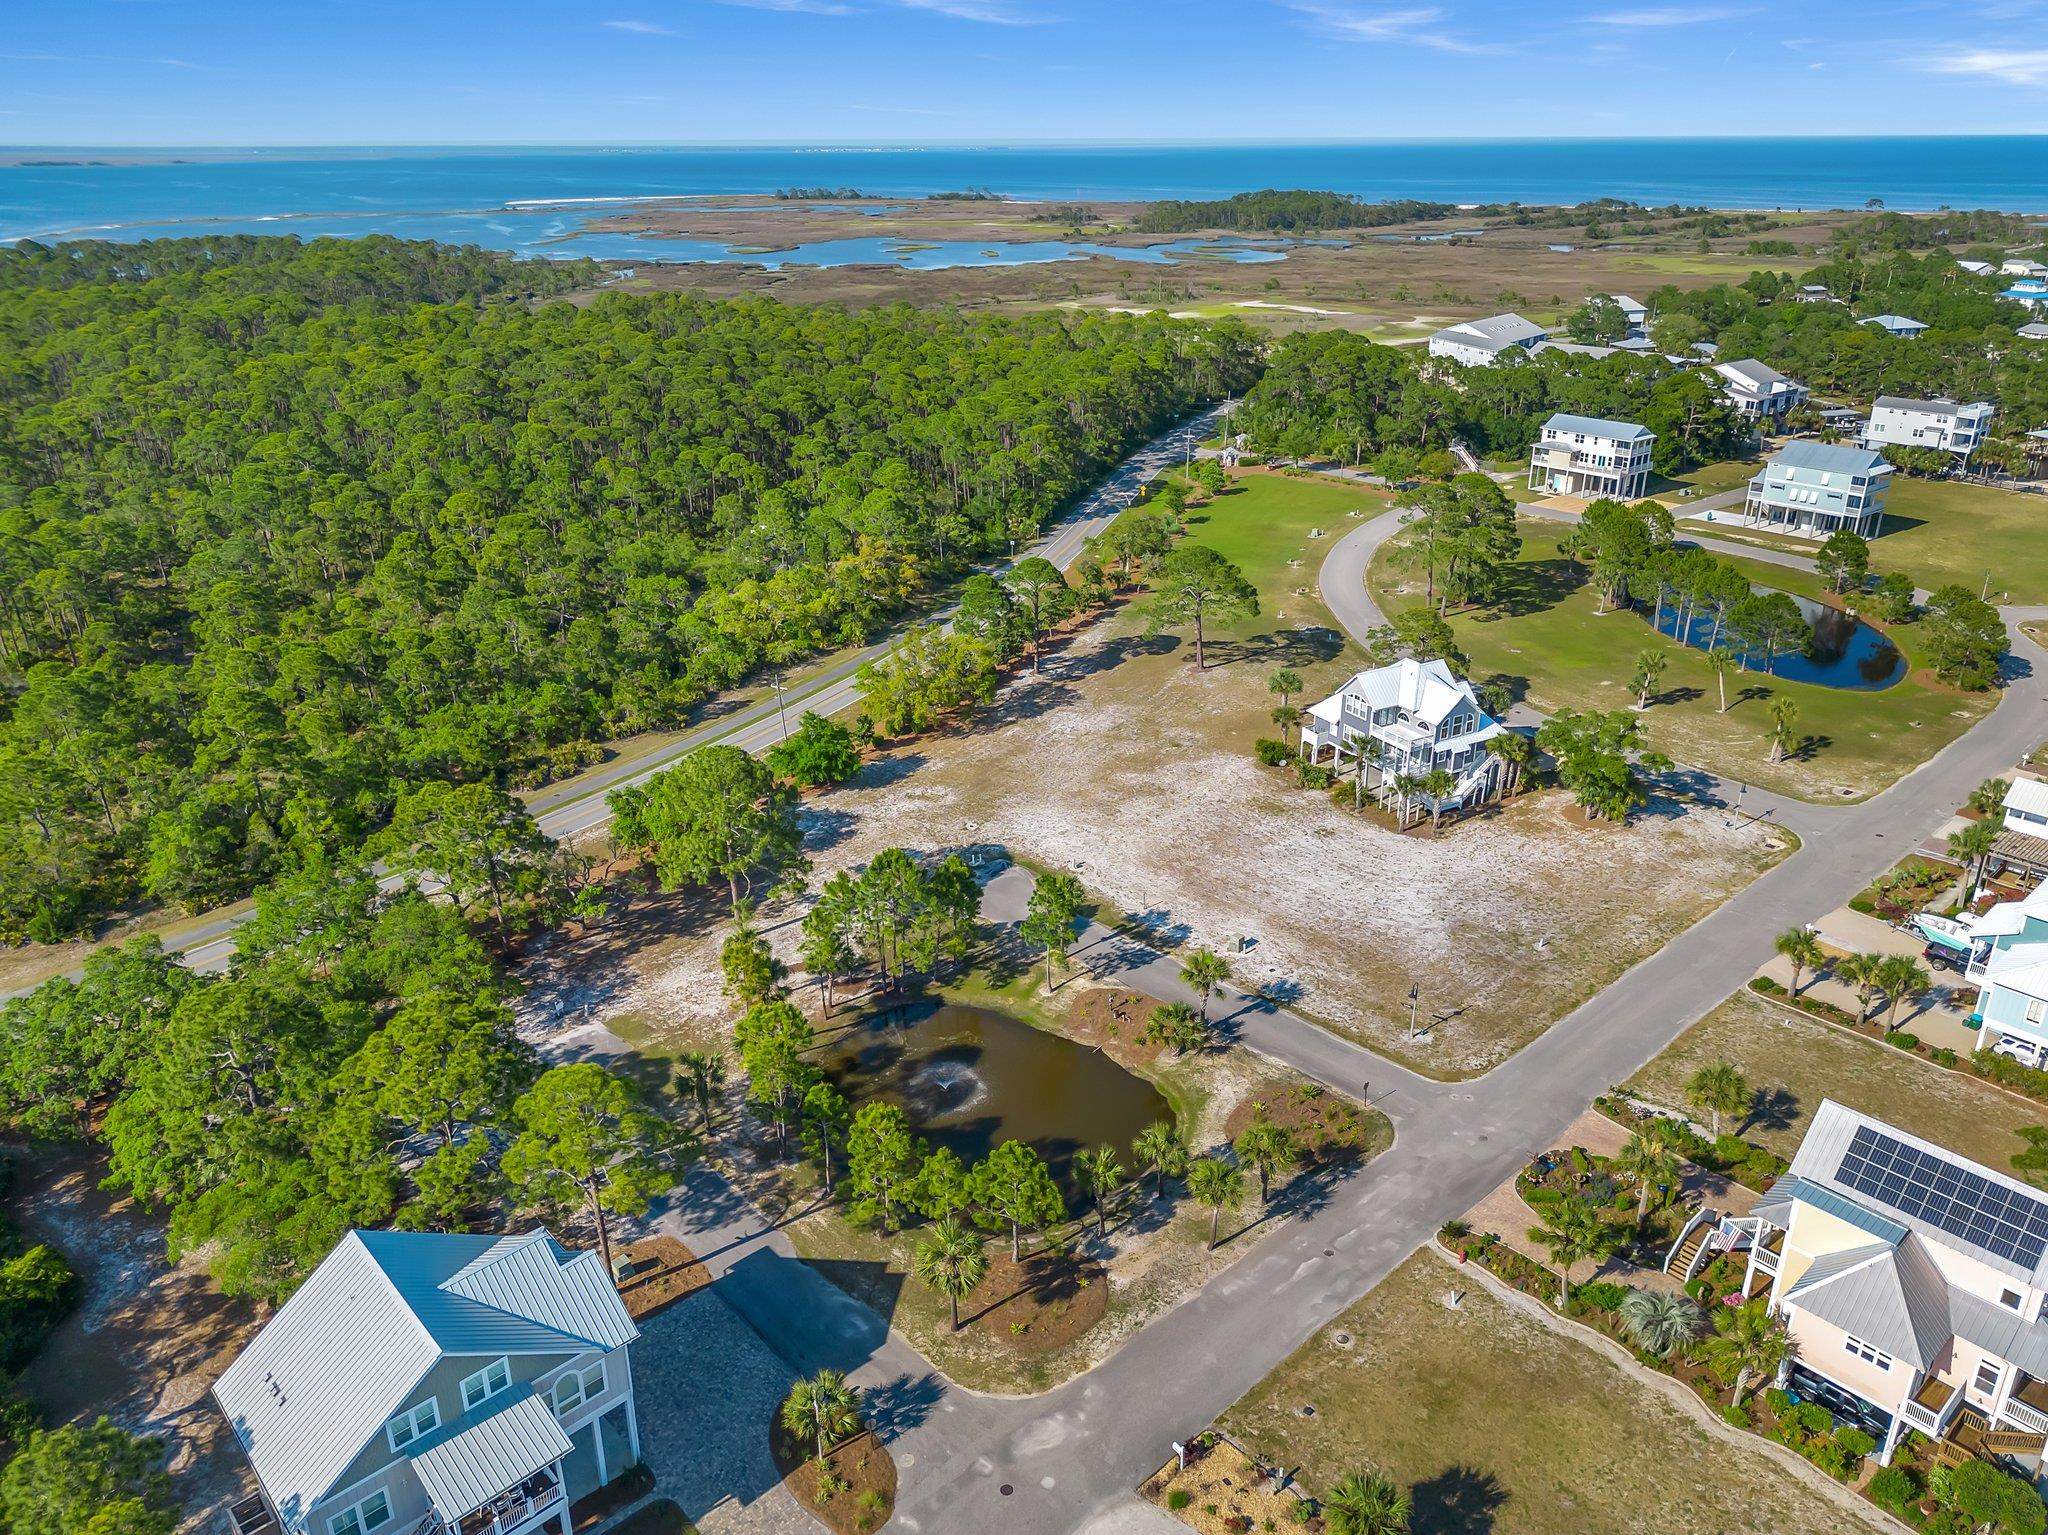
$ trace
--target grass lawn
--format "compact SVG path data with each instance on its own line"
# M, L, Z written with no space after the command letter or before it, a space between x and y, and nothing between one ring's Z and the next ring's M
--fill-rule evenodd
M1748 256L1736 252L1690 253L1645 251L1615 256L1615 265L1625 270L1638 270L1668 276L1693 276L1738 281L1763 264L1774 270L1800 272L1815 263L1812 255L1764 258Z
M1896 686L1876 692L1821 687L1748 672L1729 677L1730 711L1719 713L1715 681L1701 651L1656 633L1636 611L1600 614L1578 568L1559 554L1560 525L1525 518L1523 551L1499 608L1452 616L1451 622L1477 676L1502 675L1525 684L1527 701L1539 708L1616 709L1630 705L1629 680L1639 652L1654 649L1669 658L1659 697L1644 717L1651 741L1678 761L1813 801L1863 798L1881 790L1965 731L1995 703L1996 693L1963 693L1935 682L1918 667L1915 630L1908 624L1892 634L1914 668ZM1394 543L1377 558L1370 580L1385 607L1411 606L1422 600L1420 583L1407 576ZM1800 711L1796 730L1805 740L1780 763L1770 763L1766 703L1781 693L1794 699ZM1748 568L1752 581L1815 596L1820 582L1809 574L1756 563Z
M1929 591L1953 582L1981 592L1987 573L1991 576L1990 596L1992 601L2034 605L2048 600L2048 498L2022 495L1974 484L1909 478L1895 475L1885 520L1886 531L1872 542L1872 563L1879 572L1902 571ZM1686 520L1682 531L1812 555L1815 542L1726 524Z
M1683 1083L1700 1065L1724 1061L1734 1064L1762 1094L1759 1114L1744 1132L1746 1136L1789 1158L1822 1098L1831 1097L2004 1172L2021 1144L2019 1130L2048 1123L2048 1109L1966 1076L1942 1070L1912 1054L1771 1004L1743 990L1702 1019L1625 1085L1667 1107L1684 1108Z
M1746 485L1756 474L1760 466L1760 460L1737 459L1709 463L1674 477L1655 476L1650 494L1655 497L1674 497L1679 490L1691 488L1698 499ZM1673 511L1681 509L1686 503L1673 500Z
M1309 1489L1322 1494L1350 1470L1376 1466L1412 1492L1414 1535L1460 1535L1489 1530L1518 1535L1713 1535L1739 1530L1761 1535L1870 1531L1896 1527L1778 1461L1759 1440L1724 1438L1692 1409L1588 1341L1558 1332L1528 1308L1502 1300L1428 1251L1415 1254L1371 1292L1299 1349L1224 1415L1221 1426L1272 1463L1296 1468ZM1465 1297L1456 1311L1443 1303L1454 1288Z

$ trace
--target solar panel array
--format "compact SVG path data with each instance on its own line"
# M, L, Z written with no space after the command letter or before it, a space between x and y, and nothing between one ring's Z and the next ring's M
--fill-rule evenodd
M2030 1269L2038 1265L2048 1246L2048 1203L2004 1186L1970 1170L1864 1125L1856 1130L1835 1177L1842 1184L1973 1245Z

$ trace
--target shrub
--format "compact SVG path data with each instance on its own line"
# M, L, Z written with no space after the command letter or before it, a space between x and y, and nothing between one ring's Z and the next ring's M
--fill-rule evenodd
M1775 1387L1765 1390L1764 1399L1774 1417L1781 1417L1792 1405L1792 1396L1788 1391Z
M1295 755L1286 742L1268 738L1260 738L1255 743L1254 750L1257 760L1264 766L1280 766L1285 764Z
M1720 1407L1720 1412L1725 1421L1738 1428L1749 1429L1754 1427L1749 1406L1729 1403Z
M835 1473L827 1471L819 1476L814 1486L814 1500L820 1506L826 1505L839 1495L848 1490L850 1484Z
M1769 977L1759 975L1750 982L1751 989L1764 995L1776 995L1782 993L1785 989L1778 983Z
M1885 1043L1899 1049L1910 1052L1917 1051L1921 1042L1915 1034L1907 1031L1900 1030L1887 1033L1883 1036Z
M1314 790L1327 790L1334 786L1336 779L1334 769L1324 765L1301 763L1298 769L1299 780L1303 788Z
M1171 1511L1178 1512L1186 1509L1192 1502L1192 1493L1186 1489L1175 1489L1168 1495L1167 1506Z
M1971 1068L1979 1075L2032 1097L2048 1100L2048 1072L2028 1067L1987 1049L1976 1051L1971 1057Z
M1873 1476L1866 1490L1873 1501L1896 1515L1904 1515L1906 1508L1918 1500L1919 1492L1916 1478L1905 1468L1894 1466L1881 1469Z
M1592 1281L1577 1287L1574 1293L1576 1299L1586 1306L1608 1311L1618 1310L1628 1293L1626 1286L1606 1281Z
M1860 895L1851 899L1849 905L1851 910L1862 914L1869 915L1875 914L1876 904L1871 898Z
M1932 1048L1929 1053L1930 1059L1935 1063L1942 1066L1951 1068L1956 1065L1958 1058L1957 1052L1951 1048L1938 1046Z

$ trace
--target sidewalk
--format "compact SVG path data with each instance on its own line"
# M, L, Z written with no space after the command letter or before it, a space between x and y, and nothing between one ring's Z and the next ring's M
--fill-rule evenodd
M1965 1055L1975 1050L1978 1030L1970 1021L1976 990L1951 971L1931 970L1935 982L1927 994L1900 1003L1895 1021L1896 1028L1914 1034L1931 1047L1944 1047ZM1799 998L1827 1002L1855 1016L1860 1006L1856 992L1824 972L1819 976L1802 974ZM1791 993L1791 966L1782 956L1775 956L1757 973L1776 982ZM1873 1000L1874 1021L1882 1025L1888 1021L1887 1008Z

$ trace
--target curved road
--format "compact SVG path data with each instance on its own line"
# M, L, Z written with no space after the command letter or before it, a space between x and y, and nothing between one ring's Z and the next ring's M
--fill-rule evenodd
M1878 796L1846 808L1776 801L1803 844L1798 851L1481 1078L1454 1083L1431 1082L1283 1011L1248 1011L1240 1021L1243 1042L1353 1095L1365 1086L1398 1129L1394 1148L1329 1191L1325 1203L1267 1236L1195 1296L1152 1322L1092 1372L1034 1399L984 1398L950 1385L876 1319L790 1256L786 1241L709 1188L670 1215L727 1278L721 1289L795 1367L845 1366L882 1401L908 1404L891 1418L904 1480L896 1525L920 1533L1001 1528L1008 1535L1141 1528L1153 1522L1131 1489L1170 1455L1170 1445L1201 1430L1297 1346L1558 1135L1607 1085L1626 1079L1726 996L1771 953L1775 935L1848 898L1935 828L1981 782L2048 737L2048 653L2015 631L2015 674L1993 712L1974 729ZM1399 524L1391 513L1356 528L1329 551L1320 577L1324 600L1354 639L1381 620L1362 580L1373 553ZM1182 996L1173 963L1095 932L1083 941L1123 983L1172 1001ZM993 880L985 909L992 918L1015 919L1027 888L1023 875Z

